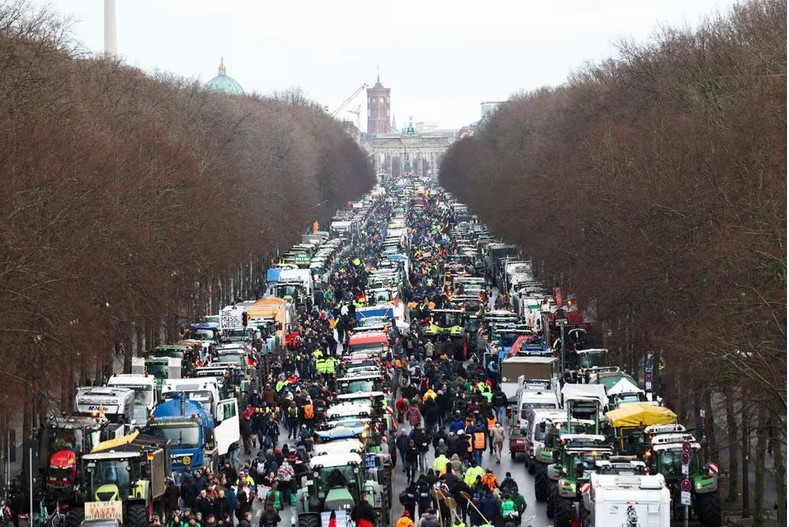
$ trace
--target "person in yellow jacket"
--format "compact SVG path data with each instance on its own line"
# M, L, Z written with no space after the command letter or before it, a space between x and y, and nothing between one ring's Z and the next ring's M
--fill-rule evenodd
M466 471L464 475L464 481L469 487L473 487L476 482L477 476L481 477L485 475L485 470L481 467L477 465L476 461L472 459L469 467Z
M447 469L447 465L450 461L443 452L434 459L433 465L433 469L439 476L444 474Z
M427 402L428 398L430 399L434 399L435 400L437 396L436 392L431 387L426 391L422 398L422 402Z

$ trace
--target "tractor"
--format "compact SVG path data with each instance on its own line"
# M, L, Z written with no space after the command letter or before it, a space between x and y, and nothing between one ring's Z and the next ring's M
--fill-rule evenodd
M330 515L333 510L337 515L337 523L341 525L340 514L349 515L354 506L360 502L362 494L367 494L369 503L376 511L375 527L387 527L390 523L390 500L383 486L377 482L365 479L365 461L358 453L329 453L313 457L310 462L311 474L307 476L304 487L297 491L297 505L295 509L298 527L327 527Z
M565 434L561 436L562 449L554 451L554 459L560 466L560 473L557 485L551 488L552 493L549 498L548 509L552 512L555 527L570 527L578 514L577 505L580 501L580 491L583 484L589 482L591 474L596 471L599 461L604 461L609 459L613 453L604 436L587 434Z
M100 443L90 453L83 456L81 462L84 499L84 508L76 506L71 507L66 518L66 527L76 527L84 520L118 519L125 527L148 527L154 513L164 517L164 495L171 468L169 442L135 433Z
M703 462L700 445L690 433L680 424L647 426L644 431L650 439L651 449L646 456L652 471L663 475L671 492L672 502L672 515L675 520L682 520L684 512L680 501L681 483L684 478L690 481L691 504L690 510L702 527L718 527L722 524L717 465ZM683 475L683 446L688 455L688 476Z

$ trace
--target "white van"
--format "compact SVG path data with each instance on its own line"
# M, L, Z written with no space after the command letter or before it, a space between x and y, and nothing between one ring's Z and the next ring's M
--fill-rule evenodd
M519 428L523 429L527 428L527 420L530 409L549 409L558 410L560 406L557 394L548 387L544 390L535 391L527 390L523 390L520 395L518 410L518 417L516 424Z

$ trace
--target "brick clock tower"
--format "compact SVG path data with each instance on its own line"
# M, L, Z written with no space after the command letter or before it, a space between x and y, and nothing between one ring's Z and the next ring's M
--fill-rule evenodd
M368 116L367 133L373 135L387 134L391 132L390 99L390 89L383 86L380 81L380 77L378 77L375 85L371 88L367 88L367 98Z

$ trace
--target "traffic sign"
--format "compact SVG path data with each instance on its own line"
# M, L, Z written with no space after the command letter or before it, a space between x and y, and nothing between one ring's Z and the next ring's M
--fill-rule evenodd
M568 321L566 311L563 309L557 309L554 313L554 319L557 324L566 324Z
M685 452L690 452L691 448L691 443L687 440L683 442L682 447L682 451Z
M682 455L682 464L684 465L688 465L689 463L689 452L683 452Z
M681 482L681 490L684 492L690 492L691 490L691 482L687 479L683 479Z
M680 495L681 501L681 505L688 506L692 505L691 500L691 492L681 491L681 497Z

